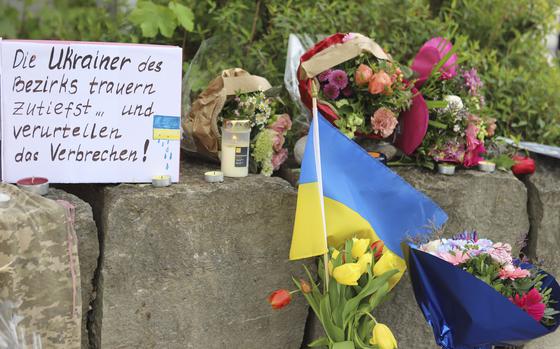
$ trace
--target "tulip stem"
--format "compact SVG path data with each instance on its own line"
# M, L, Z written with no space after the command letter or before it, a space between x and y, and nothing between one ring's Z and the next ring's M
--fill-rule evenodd
M376 325L377 323L377 322L374 316L369 313L366 312L365 314L369 316L374 322Z

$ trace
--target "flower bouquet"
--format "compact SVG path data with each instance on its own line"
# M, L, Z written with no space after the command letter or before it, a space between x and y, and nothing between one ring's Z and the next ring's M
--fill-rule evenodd
M366 348L389 349L397 348L397 341L387 326L379 322L372 314L373 310L382 302L392 288L402 275L403 271L399 271L398 257L383 247L383 242L379 240L370 245L370 239L360 239L354 238L346 241L340 249L329 248L327 269L330 277L326 277L323 261L319 260L318 270L319 278L319 283L315 282L310 273L306 268L308 279L293 280L298 290L292 291L281 289L275 291L267 298L273 309L279 309L289 304L294 293L301 292L313 310L323 327L326 336L318 339L309 344L310 347L327 347L331 349L351 349ZM328 279L328 288L326 284Z
M285 136L291 128L292 124L289 114L276 114L280 103L278 99L267 95L264 91L256 91L247 93L238 93L227 100L218 119L218 125L222 124L224 120L250 120L252 129L251 134L251 166L252 172L258 172L269 177L272 172L279 169L280 165L288 158L288 151L284 148Z
M406 154L412 153L421 142L427 127L428 110L422 96L418 94L413 84L407 82L405 74L408 70L392 60L377 43L362 35L353 33L345 34L339 33L331 36L318 43L301 57L299 71L299 87L302 100L307 107L311 109L313 96L318 98L317 106L322 115L350 138L363 137L388 140L394 143Z
M482 159L481 154L485 152L485 141L494 135L496 127L496 119L484 118L484 85L479 76L476 68L458 65L459 56L455 52L458 45L454 46L447 40L440 37L429 39L421 48L414 59L411 69L418 75L416 86L424 96L430 109L430 118L426 135L421 145L416 152L416 159L424 166L433 168L433 161L462 165L466 167L476 166Z
M452 239L438 239L415 246L404 246L405 253L416 299L428 323L432 326L437 344L446 349L489 349L494 345L517 345L552 332L558 327L560 318L558 302L560 298L560 287L554 278L545 272L526 262L513 258L511 245L504 243L495 243L487 239L479 239L476 233L462 233Z

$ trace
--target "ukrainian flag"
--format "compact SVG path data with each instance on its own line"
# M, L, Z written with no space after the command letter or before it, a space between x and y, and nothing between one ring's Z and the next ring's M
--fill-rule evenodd
M387 167L372 157L358 145L344 135L319 114L313 120L304 155L298 191L297 207L290 255L290 259L299 259L325 254L329 246L338 248L348 239L353 237L368 238L372 241L383 240L387 252L396 254L402 259L403 271L405 266L400 244L407 237L430 233L434 227L440 227L447 219L445 212L433 201L415 189Z

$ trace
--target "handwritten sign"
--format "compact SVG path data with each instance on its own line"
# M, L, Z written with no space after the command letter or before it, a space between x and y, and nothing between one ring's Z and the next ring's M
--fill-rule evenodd
M2 140L2 180L12 183L23 177L37 176L46 177L53 183L151 182L152 176L169 174L175 183L179 180L181 77L182 52L180 48L168 46L69 42L5 40L0 42L0 113Z

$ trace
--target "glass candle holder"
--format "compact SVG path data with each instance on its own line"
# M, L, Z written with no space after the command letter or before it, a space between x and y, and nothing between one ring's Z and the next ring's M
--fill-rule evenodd
M231 177L244 177L248 175L249 156L250 148L250 138L251 126L249 120L225 120L222 129L221 154L221 170L224 176Z

